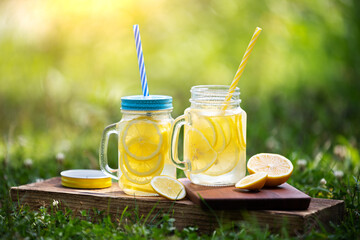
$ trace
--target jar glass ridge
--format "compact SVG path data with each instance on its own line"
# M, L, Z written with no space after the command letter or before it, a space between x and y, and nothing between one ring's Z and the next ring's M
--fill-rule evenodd
M213 106L215 109L222 108L226 105L231 108L239 106L241 102L240 96L240 92L239 88L236 88L229 102L225 102L225 99L228 93L229 86L219 85L198 85L200 86L195 86L191 88L190 93L191 91L191 97L190 99L191 107L204 107Z

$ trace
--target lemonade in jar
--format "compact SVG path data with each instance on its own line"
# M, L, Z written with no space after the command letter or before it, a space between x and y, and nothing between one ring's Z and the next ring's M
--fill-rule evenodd
M173 120L171 116L172 106L172 98L168 96L156 95L149 96L130 96L122 98L122 102L121 111L123 115L120 122L110 125L104 130L100 148L100 167L103 172L118 181L120 187L126 194L140 196L156 196L158 195L149 184L153 177L163 175L176 177L176 168L171 164L170 155L170 131ZM109 136L114 133L118 135L118 169L113 169L109 167L107 160L107 149Z
M173 128L171 148L172 149L171 156L173 161L177 167L184 170L187 177L195 184L210 186L222 186L233 185L246 175L246 112L240 108L239 89L236 88L230 101L225 103L225 98L228 92L229 86L208 85L210 86L201 85L203 86L194 86L191 90L191 106L185 110L184 114L175 120ZM178 144L179 130L184 125L183 161L179 160L178 155Z

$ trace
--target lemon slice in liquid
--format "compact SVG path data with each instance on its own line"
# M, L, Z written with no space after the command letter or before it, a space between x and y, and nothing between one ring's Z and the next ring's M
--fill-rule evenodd
M238 163L240 156L239 152L239 148L237 145L236 141L232 141L222 152L217 154L217 158L214 162L204 173L204 174L212 176L217 176L225 174L233 170Z
M211 146L215 146L217 139L216 131L214 126L207 116L202 115L200 111L192 111L190 114L190 118L191 126L199 131L200 131L210 144Z
M161 153L151 159L147 160L137 160L131 157L126 154L123 154L124 161L123 161L127 170L132 173L138 176L146 176L144 177L151 175L155 172L160 168L163 168L164 165L163 156Z
M152 158L158 154L162 145L163 139L162 135L155 121L147 120L135 120L128 123L123 132L122 139L122 144L127 154L133 158L137 160L148 160Z
M226 145L226 139L225 132L223 128L223 124L227 122L223 120L218 117L208 117L209 121L211 122L214 127L216 136L216 142L212 145L215 151L219 153L223 151L225 149ZM229 135L229 131L228 130L227 135Z
M186 162L190 165L190 173L198 173L202 172L206 170L213 164L217 157L217 154L203 134L200 131L193 127L185 129L185 139L184 143L186 147L184 149L184 158Z
M236 117L237 127L238 134L240 145L244 150L246 147L246 140L245 131L246 131L245 127L246 121L246 116L240 115Z
M160 175L163 169L163 165L158 169L151 174L142 176L135 174L127 169L124 162L124 157L123 157L121 158L120 159L120 169L122 173L122 175L121 177L126 179L128 181L137 184L142 185L150 183L151 179L156 176ZM124 182L127 182L125 181L121 180Z

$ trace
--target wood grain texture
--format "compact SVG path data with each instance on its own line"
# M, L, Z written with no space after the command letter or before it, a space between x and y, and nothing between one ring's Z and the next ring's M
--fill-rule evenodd
M236 209L259 210L304 210L308 208L311 198L297 189L286 183L274 188L264 188L257 192L240 190L232 186L224 187L209 187L192 184L189 179L181 179L186 189L188 196L194 203L198 204L205 209L209 207L218 210L232 210Z
M190 226L197 226L200 232L208 233L213 231L218 225L217 218L224 224L235 221L253 221L257 224L264 227L268 226L271 231L278 232L284 223L291 235L299 235L307 232L321 224L325 227L329 226L330 221L335 222L341 221L344 214L344 202L339 200L320 199L312 198L308 210L294 211L262 210L236 210L228 211L203 209L199 206L187 199L174 202L161 197L135 197L124 194L114 182L111 188L93 190L64 188L61 184L61 178L57 177L39 183L35 183L11 188L10 193L13 201L17 201L19 205L26 205L35 210L42 206L49 207L55 199L60 202L60 209L70 208L74 214L80 215L80 210L90 210L97 209L103 211L107 214L111 215L115 221L119 217L126 207L128 212L137 208L140 216L142 215L147 216L153 207L152 217L159 213L158 218L163 213L169 213L175 220L175 226L179 229Z

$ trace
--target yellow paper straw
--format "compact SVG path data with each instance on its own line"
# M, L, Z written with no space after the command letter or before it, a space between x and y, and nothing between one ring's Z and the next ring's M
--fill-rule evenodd
M243 72L246 65L251 52L252 52L254 46L257 39L259 35L262 30L261 28L257 27L254 33L248 46L244 55L237 71L233 80L231 84L227 95L225 99L225 105L222 110L226 110L234 92L236 87Z

